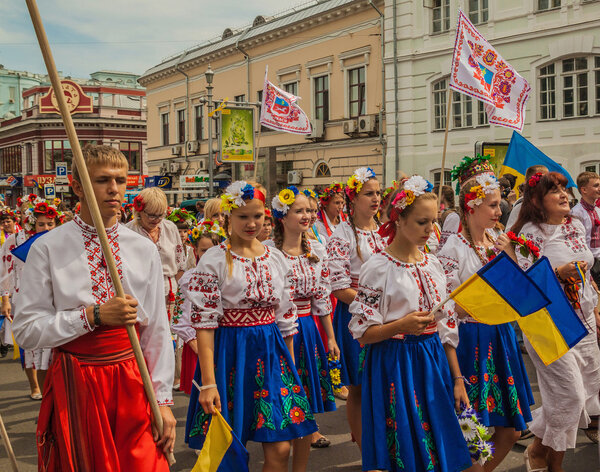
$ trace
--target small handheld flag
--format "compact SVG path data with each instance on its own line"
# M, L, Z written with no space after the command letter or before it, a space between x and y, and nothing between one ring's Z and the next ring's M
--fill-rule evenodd
M20 245L11 250L12 254L23 262L25 262L32 244L36 240L41 236L48 232L46 231L38 233L33 235L26 241Z

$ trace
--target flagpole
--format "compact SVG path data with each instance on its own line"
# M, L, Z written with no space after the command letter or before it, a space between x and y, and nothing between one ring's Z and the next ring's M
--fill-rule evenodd
M258 161L260 149L260 140L262 131L262 127L259 121L259 129L256 141L256 149L254 159L254 169L253 180L256 182L257 177Z
M18 468L16 458L10 442L8 436L5 426L2 419L2 417L0 414L0 435L2 436L5 447L7 451L7 454L10 460L11 465L13 472L18 472Z
M438 192L438 204L441 203L442 189L444 182L444 176L446 159L447 143L449 127L451 107L452 90L448 87L447 103L446 126L445 130L443 150L441 167L440 178L440 182Z
M108 239L102 218L83 156L73 121L67 105L51 50L37 5L36 0L26 0L27 5L36 34L58 106L72 150L74 162L79 171L84 194L101 246L102 251L117 297L126 298ZM135 328L132 324L125 327L140 373L144 388L151 410L155 426L161 436L163 432L163 420L158 405L152 383ZM169 464L175 464L175 459L173 453L166 453Z

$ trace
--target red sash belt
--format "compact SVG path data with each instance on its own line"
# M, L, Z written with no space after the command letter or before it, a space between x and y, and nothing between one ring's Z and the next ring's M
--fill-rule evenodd
M428 335L433 334L437 332L437 326L436 322L432 322L427 326L425 330L421 335ZM403 334L399 334L392 336L392 339L396 339L401 340L405 339L405 335Z
M311 303L311 299L296 299L292 301L296 305L297 309L297 316L300 317L305 317L311 315L311 309L312 305Z
M118 327L100 326L93 331L77 338L74 340L59 347L59 350L77 357L82 362L92 364L109 364L132 358L134 356L125 327L122 326ZM139 330L136 324L136 329L139 337Z
M219 322L220 326L229 327L250 327L271 324L275 322L275 312L273 307L263 307L259 308L237 309L224 309L224 315Z

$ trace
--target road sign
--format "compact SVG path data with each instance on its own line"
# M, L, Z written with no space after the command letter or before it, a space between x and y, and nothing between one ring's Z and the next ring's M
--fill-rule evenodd
M55 162L56 176L55 183L60 184L64 184L68 183L68 178L67 163L62 161L58 162Z
M69 185L56 185L55 188L56 193L68 193L69 191Z
M44 191L45 197L47 200L52 199L54 199L56 194L55 189L55 185L53 184L45 184L44 187Z

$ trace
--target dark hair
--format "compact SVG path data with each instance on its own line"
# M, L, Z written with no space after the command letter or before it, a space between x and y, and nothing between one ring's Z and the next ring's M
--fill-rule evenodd
M442 187L442 191L441 195L442 199L449 203L450 205L449 209L455 209L455 196L454 191L451 186L443 185ZM437 195L439 194L439 185L437 185L433 188L433 192Z
M518 219L510 230L518 234L526 223L533 223L539 225L546 222L547 216L543 207L543 199L549 192L559 187L565 188L568 182L566 177L562 174L557 172L551 172L542 175L538 183L532 187L526 181L524 185L523 202L519 212Z
M188 224L184 221L178 221L174 224L176 225L178 230L188 230L190 229Z
M499 185L504 188L512 188L510 182L506 177L502 176L499 180L498 178Z
M510 173L506 173L502 175L502 178L504 178L508 180L510 187L511 190L514 189L516 182L517 179L516 176Z

